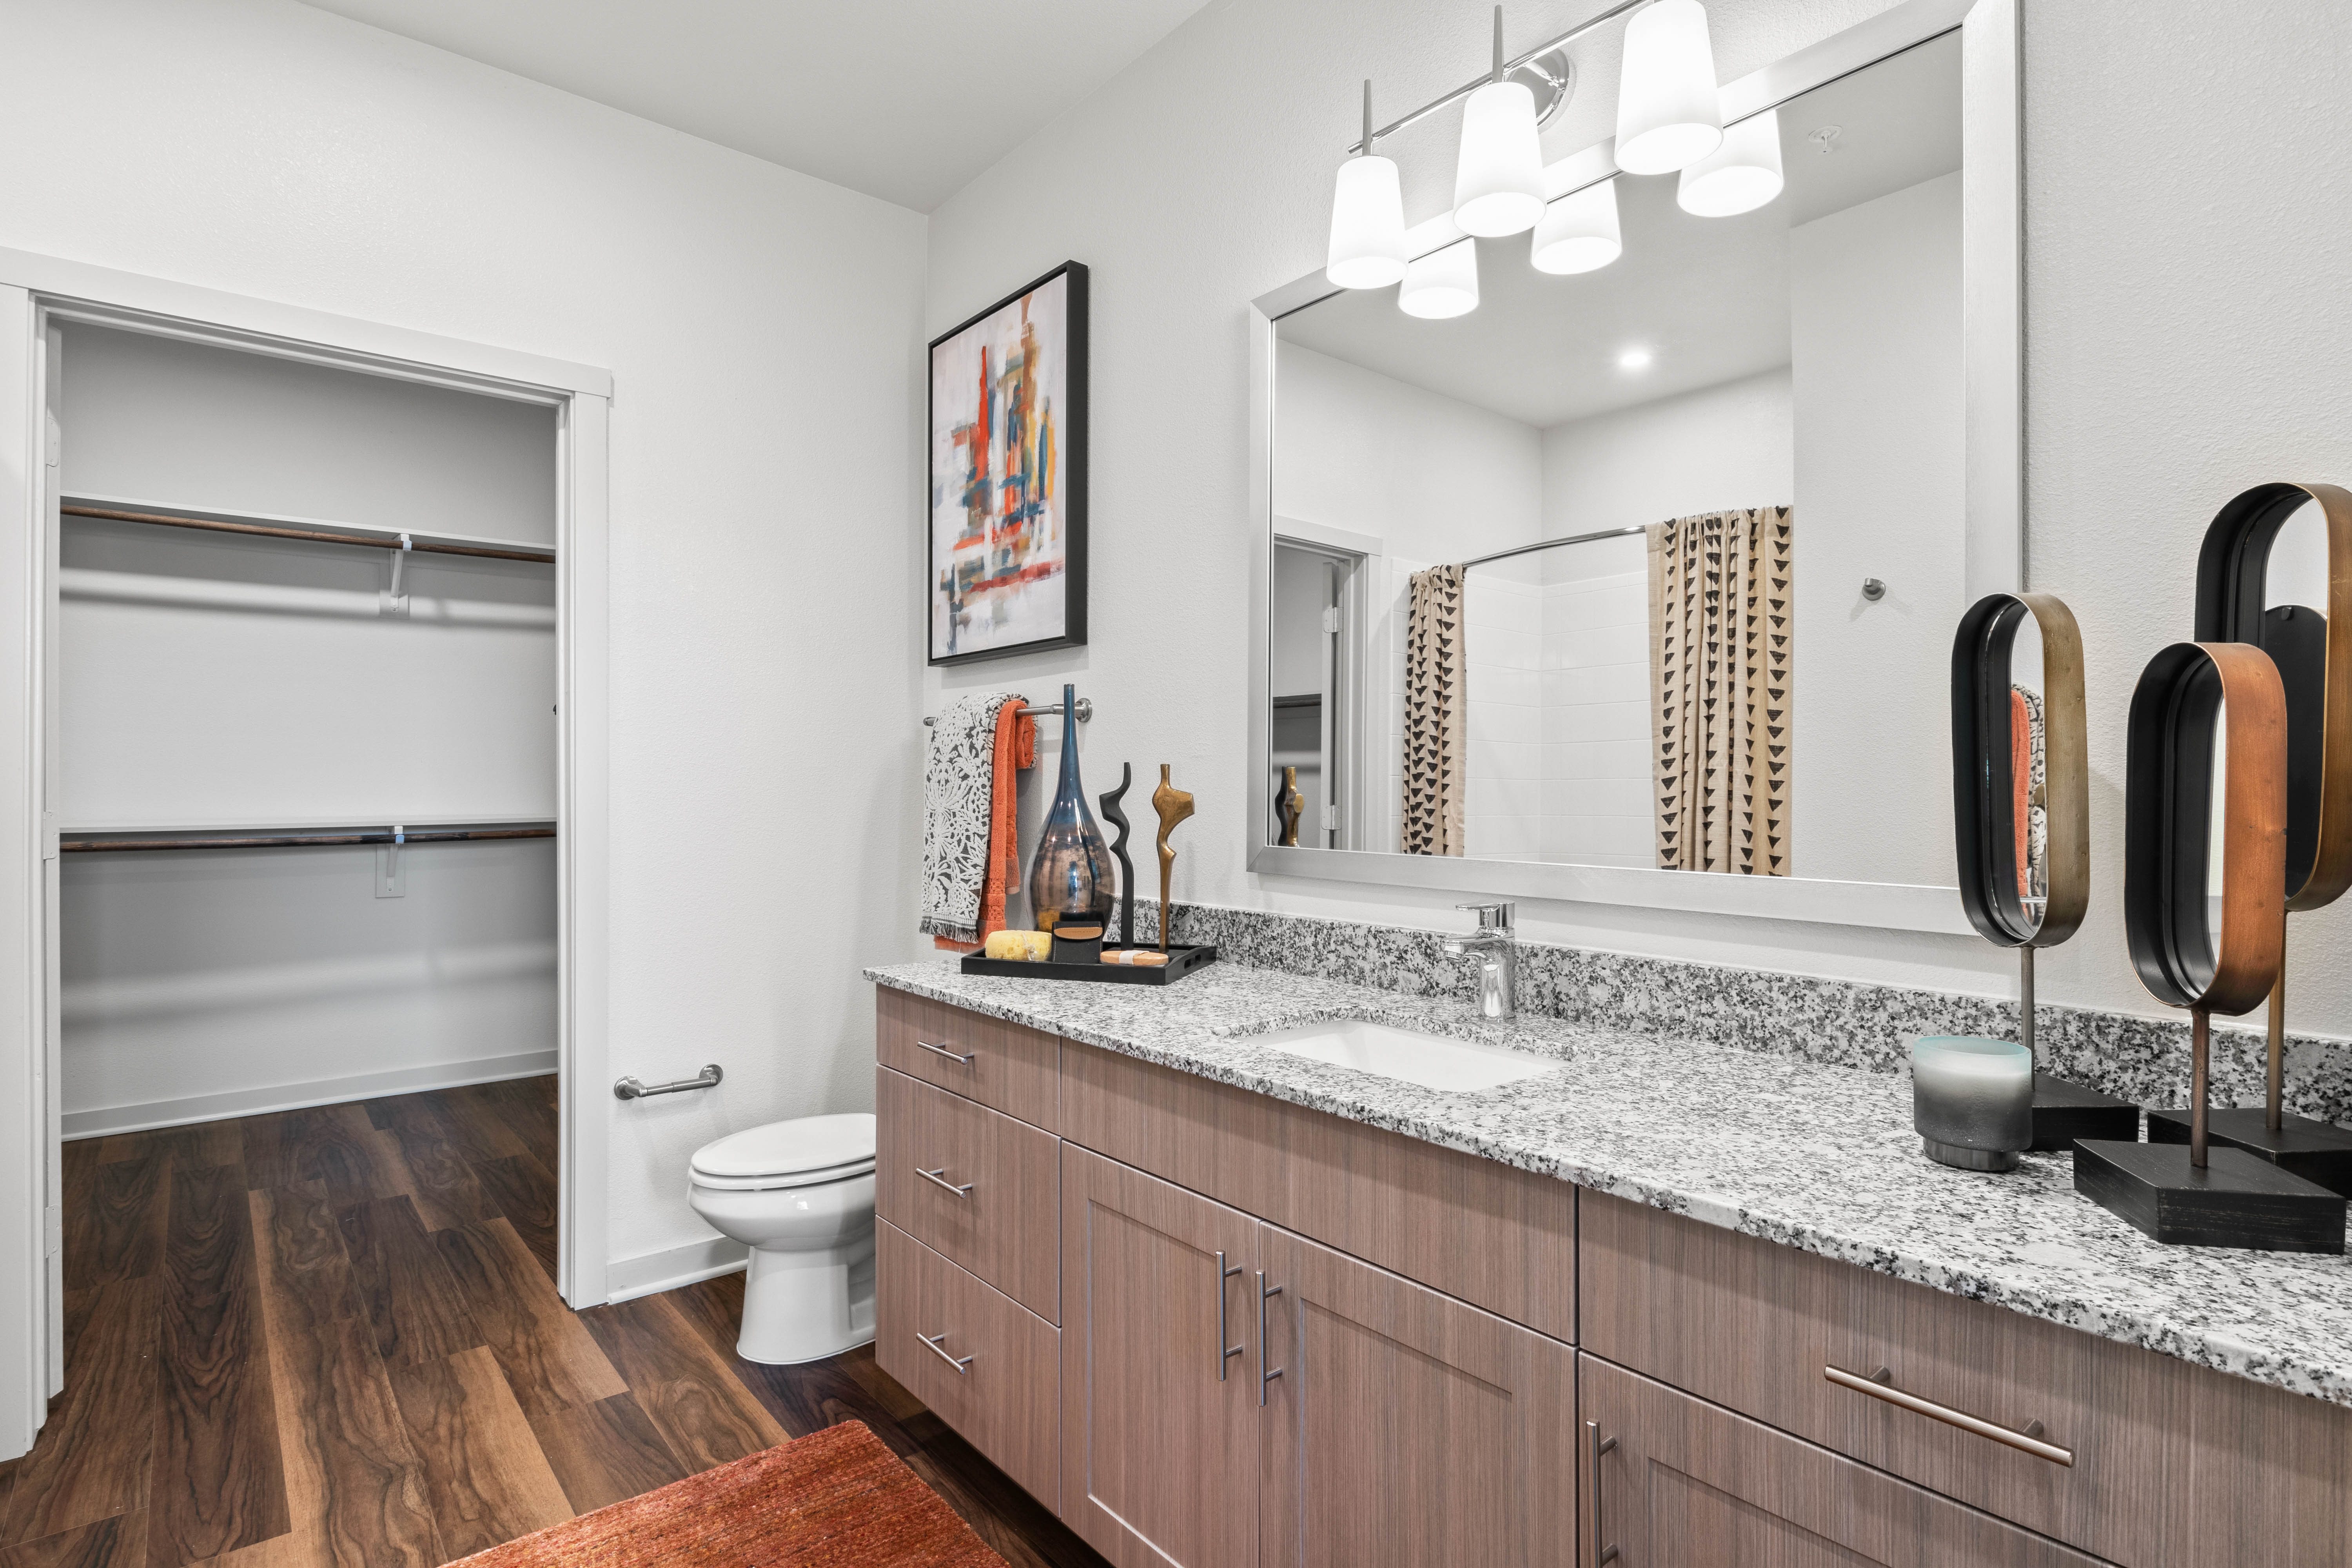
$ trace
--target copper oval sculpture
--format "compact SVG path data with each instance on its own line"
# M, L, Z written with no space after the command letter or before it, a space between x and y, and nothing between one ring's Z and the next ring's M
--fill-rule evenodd
M2275 980L2283 947L2286 825L2285 698L2277 668L2261 649L2246 644L2179 643L2159 651L2141 675L2129 710L2125 839L2125 921L2131 958L2141 982L2158 1001L2200 1014L2243 1014L2263 1001ZM2220 942L2213 942L2207 916L2212 822L2212 777L2217 730L2226 729L2221 858L2221 911Z

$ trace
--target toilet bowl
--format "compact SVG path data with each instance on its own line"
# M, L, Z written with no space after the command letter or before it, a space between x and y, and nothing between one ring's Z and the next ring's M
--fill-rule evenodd
M752 1248L737 1352L746 1360L782 1365L821 1359L872 1341L875 1331L875 1118L870 1112L807 1118L765 1124L721 1138L696 1152L689 1167L689 1201L705 1223Z

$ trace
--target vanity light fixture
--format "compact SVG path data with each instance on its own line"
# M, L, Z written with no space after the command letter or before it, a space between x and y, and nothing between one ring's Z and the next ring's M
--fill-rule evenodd
M1625 350L1618 356L1617 364L1622 370L1636 371L1647 368L1653 362L1653 353L1646 348L1635 347Z
M1475 309L1478 302L1475 238L1466 237L1409 263L1399 292L1399 307L1406 313L1422 319L1441 320L1461 316Z
M1620 258L1622 248L1615 182L1612 177L1551 202L1533 232L1531 263L1538 270L1557 275L1581 274L1608 265Z
M1616 125L1615 159L1621 170L1638 174L1661 174L1683 170L1715 153L1724 138L1706 11L1698 0L1657 0L1629 21L1625 37Z
M1398 168L1393 161L1375 153L1371 106L1371 82L1363 82L1363 138L1361 153L1342 163L1338 174L1328 252L1327 277L1335 286L1346 289L1381 288L1402 279L1408 260Z
M1497 238L1533 228L1544 212L1544 183L1535 98L1526 84L1508 79L1503 42L1502 6L1495 6L1491 77L1470 95L1465 104L1458 153L1454 216L1456 225L1468 236Z
M1713 153L1680 172L1676 202L1684 211L1703 217L1732 216L1756 210L1777 199L1784 185L1778 110L1767 110L1727 129L1721 146Z

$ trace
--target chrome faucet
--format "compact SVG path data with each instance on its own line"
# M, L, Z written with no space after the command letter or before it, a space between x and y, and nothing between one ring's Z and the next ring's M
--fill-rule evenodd
M1478 961L1477 1005L1481 1017L1504 1020L1514 1016L1516 1009L1516 949L1513 927L1515 906L1509 902L1461 904L1458 909L1476 911L1480 920L1476 933L1446 940L1442 950L1449 956L1475 955Z

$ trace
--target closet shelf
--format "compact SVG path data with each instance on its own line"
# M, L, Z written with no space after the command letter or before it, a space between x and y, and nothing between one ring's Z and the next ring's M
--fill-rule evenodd
M391 528L281 515L227 511L129 498L69 493L61 499L60 512L65 516L373 548L402 549L404 538L410 552L551 563L558 558L553 551L532 542L422 530Z
M402 823L418 828L534 826L557 825L554 813L499 813L470 815L440 812L403 815L397 812L375 811L309 816L130 821L119 817L69 820L58 825L61 834L71 837L131 837L177 834L266 835L334 830L368 830Z
M69 837L60 835L60 853L374 846L549 838L557 837L555 826L441 828L404 826L398 835L389 828L335 833L296 833L230 835L192 835L170 837L137 837L116 836Z

